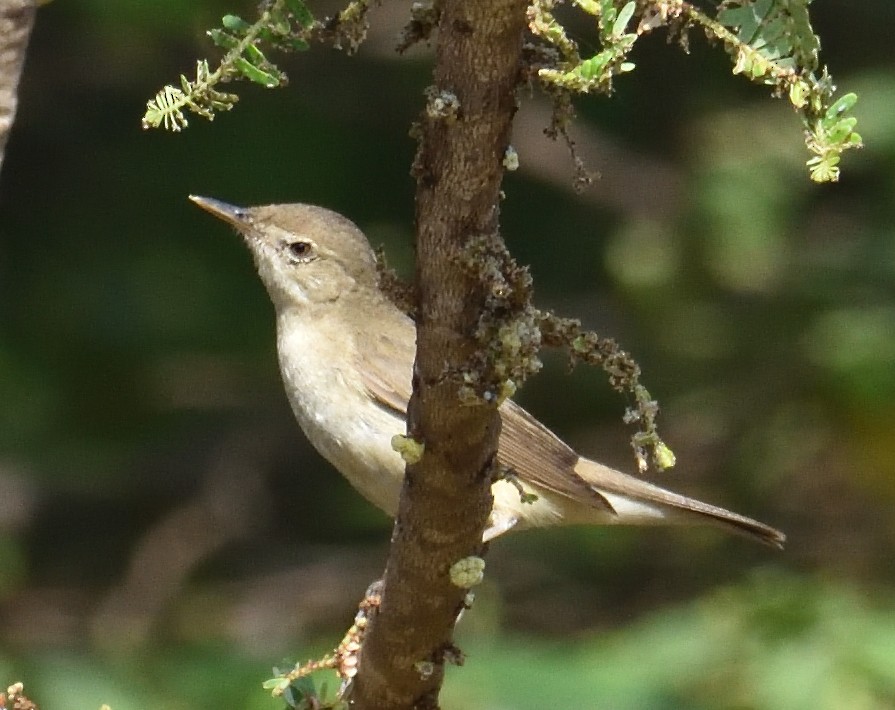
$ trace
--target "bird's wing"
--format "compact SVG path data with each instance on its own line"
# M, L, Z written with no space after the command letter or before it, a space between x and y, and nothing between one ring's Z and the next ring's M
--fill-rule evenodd
M603 509L614 514L615 510L605 497L576 472L575 468L580 456L539 421L512 400L506 400L500 408L502 425L499 443L498 460L513 470L522 481L533 483L542 488L564 496L581 503L590 502L594 507Z
M521 481L581 503L590 502L594 508L625 517L623 509L626 501L638 504L657 504L663 509L691 514L748 535L777 548L782 547L785 537L781 532L750 518L663 489L580 456L533 416L511 400L506 400L500 408L502 423L498 453L498 461L511 469ZM405 418L412 387L412 371L415 352L415 341L412 322L408 318L405 332L398 330L397 337L378 333L372 341L364 344L362 375L366 389L378 404L400 418ZM515 518L490 535L486 532L487 539L503 532L515 523ZM622 507L617 511L609 500Z
M357 344L364 351L358 355L362 361L359 368L365 388L369 394L379 406L392 411L397 417L406 418L407 407L412 391L412 373L415 354L415 335L413 323L407 318L406 322L395 331L395 335L380 331L375 334L371 340Z
M500 408L502 427L499 442L498 461L513 470L522 482L531 483L541 488L580 502L590 501L593 506L615 513L609 502L574 470L580 457L545 426L513 401L507 400ZM372 340L359 345L365 349L362 355L364 366L360 368L364 384L369 394L379 405L393 412L396 416L405 417L412 389L412 370L415 353L415 340L412 322L407 318L405 333L403 328L396 336L383 332L377 333Z

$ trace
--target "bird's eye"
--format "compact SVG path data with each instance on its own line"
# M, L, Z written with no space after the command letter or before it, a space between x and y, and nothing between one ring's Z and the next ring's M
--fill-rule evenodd
M289 242L286 246L288 253L294 260L302 262L308 261L314 257L314 246L310 241L298 240L297 241Z

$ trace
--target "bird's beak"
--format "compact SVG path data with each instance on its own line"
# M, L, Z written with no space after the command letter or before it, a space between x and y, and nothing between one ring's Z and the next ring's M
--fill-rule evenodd
M246 209L231 205L216 199L202 196L190 195L189 199L203 209L215 216L232 225L242 231L251 224L251 219Z

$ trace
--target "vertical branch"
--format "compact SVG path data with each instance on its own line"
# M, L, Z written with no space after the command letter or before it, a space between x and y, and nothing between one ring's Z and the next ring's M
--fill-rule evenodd
M366 637L352 695L353 706L361 710L401 708L435 708L442 681L445 656L451 656L453 626L467 591L451 583L450 566L467 556L483 554L481 538L491 507L491 465L496 449L501 420L494 406L462 406L458 400L459 378L449 376L467 367L477 346L473 333L485 301L485 286L462 265L464 248L471 237L497 233L503 157L508 146L526 22L526 0L444 0L440 7L435 78L420 125L420 145L414 168L417 179L417 356L409 415L409 435L426 446L420 462L408 466L384 581L382 605Z

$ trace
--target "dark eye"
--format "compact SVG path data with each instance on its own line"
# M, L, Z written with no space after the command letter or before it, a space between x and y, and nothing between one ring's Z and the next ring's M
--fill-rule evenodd
M298 240L287 244L287 249L290 256L299 261L305 261L309 259L313 256L314 252L313 244L307 241Z

